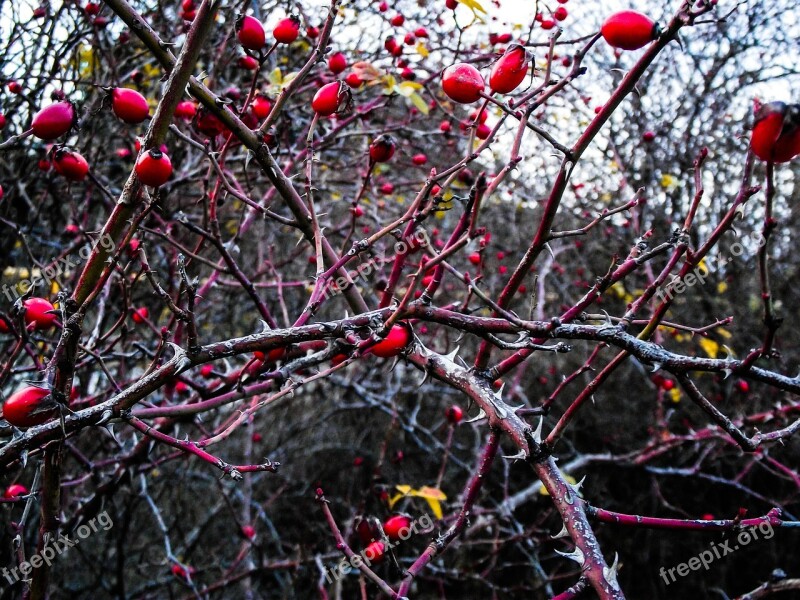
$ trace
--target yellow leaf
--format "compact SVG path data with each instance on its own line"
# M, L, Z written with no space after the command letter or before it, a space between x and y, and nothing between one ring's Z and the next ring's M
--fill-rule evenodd
M438 519L442 519L443 515L443 512L439 501L435 499L429 498L425 498L431 509L434 515Z
M427 486L424 486L418 490L417 495L421 497L427 498L431 498L441 500L446 500L447 496L439 489Z
M680 402L682 394L681 393L680 389L676 387L676 388L669 390L668 394L670 398L673 403L677 403Z
M429 52L426 47L424 43L420 42L418 42L416 46L416 50L423 58L429 56Z
M728 330L723 328L719 328L717 331L717 334L726 339L731 339L732 335Z
M717 293L720 294L726 293L724 292L727 291L728 287L727 283L723 281L724 282L719 282L717 286Z
M270 74L268 78L271 84L276 85L281 85L283 81L282 73L280 69L276 67Z
M486 11L482 5L476 0L460 0L460 3L470 8L477 17L478 12L486 14Z
M702 348L709 357L713 359L717 357L719 350L719 344L713 340L708 338L700 338L699 343Z
M415 93L412 93L409 98L416 108L424 115L429 115L429 109L428 104L424 101L422 97Z

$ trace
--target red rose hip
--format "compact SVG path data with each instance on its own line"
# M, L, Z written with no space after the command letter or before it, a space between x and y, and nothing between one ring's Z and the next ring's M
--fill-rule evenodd
M115 115L123 121L127 123L134 124L144 121L149 115L149 107L146 99L138 92L132 89L124 88L116 88L112 90L112 109Z
M21 389L8 398L3 405L3 418L15 427L24 428L40 425L54 417L57 411L55 404L44 400L49 394L49 390L31 386Z
M43 140L53 140L63 135L69 131L73 125L75 120L75 112L71 103L67 101L61 101L50 105L40 110L34 117L32 123L32 127L33 135Z
M263 26L260 21L250 16L244 16L238 24L238 28L237 37L244 48L255 51L260 49L266 44L266 35Z
M450 99L456 102L466 104L474 102L481 98L481 94L485 88L485 84L483 78L478 70L472 65L465 63L459 63L446 68L442 74L442 86L445 93Z
M627 10L618 12L610 16L603 24L601 28L601 34L608 44L613 47L625 50L636 50L646 45L657 38L660 32L656 22L638 11Z
M493 67L489 79L489 85L493 92L505 94L510 92L517 88L525 78L528 70L529 56L525 49L519 45L513 45L508 47L506 51Z
M143 184L153 187L158 187L164 184L170 178L173 169L169 157L164 153L158 150L152 149L142 155L137 161L135 169L137 175Z

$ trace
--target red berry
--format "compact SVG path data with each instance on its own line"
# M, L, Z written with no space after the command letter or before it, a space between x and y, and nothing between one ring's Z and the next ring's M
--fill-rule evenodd
M363 208L360 206L356 206L351 209L351 211L355 218L359 218L359 217L363 216L364 212Z
M251 56L244 55L239 57L237 63L240 68L246 70L256 70L259 65L258 60Z
M312 109L321 116L328 116L333 114L346 105L349 97L349 89L340 81L335 81L322 86L317 92L312 100Z
M502 44L506 44L510 42L513 38L512 34L510 33L502 33L497 36L497 43Z
M481 257L480 253L477 252L473 252L468 258L469 262L474 265L479 265L481 261Z
M445 411L445 416L448 422L455 425L459 423L463 418L463 411L461 407L457 405L450 405Z
M44 140L53 140L67 133L73 125L75 118L75 112L71 103L67 101L60 101L52 104L40 110L34 117L32 123L33 135Z
M800 153L800 105L788 105L782 102L772 102L758 107L751 139L750 146L754 154L762 160L779 163L788 162Z
M491 133L492 129L489 125L482 123L476 129L476 137L483 140L487 139Z
M81 154L68 150L62 148L56 151L54 158L54 167L57 172L69 180L74 181L82 181L88 173L89 169L89 165Z
M382 1L381 3L380 1L378 8L379 12L386 12L388 9L388 4L386 1Z
M412 158L412 162L414 165L421 166L427 163L427 157L426 155L422 153L417 153L419 154L415 154Z
M412 69L408 67L404 67L401 71L400 75L403 80L412 81L416 79L416 75ZM416 108L412 108L412 113L417 110Z
M189 566L185 569L178 564L173 564L171 568L171 572L177 577L184 580L187 579L187 574L189 578L195 574L195 570L193 567Z
M396 14L398 15L394 15L390 20L390 22L394 27L399 27L403 25L405 20L403 15L400 14Z
M345 81L349 87L355 89L360 87L363 83L362 79L356 72L351 72L345 77Z
M54 306L47 299L36 297L26 300L23 304L25 310L24 319L27 326L33 326L34 329L41 330L45 330L52 327L57 319Z
M7 121L5 116L1 113L0 114L0 130L2 130L5 126Z
M134 323L139 324L145 323L149 316L149 309L146 307L140 307L142 308L135 309L132 314L132 319Z
M631 10L626 10L611 15L603 24L601 28L601 35L610 46L626 50L635 50L641 48L658 37L660 32L656 23L644 14Z
M12 484L6 488L3 494L3 498L8 499L16 498L17 497L26 495L30 492L26 487L20 484Z
M407 515L394 515L385 521L383 525L383 531L390 540L397 541L408 539L410 537L412 520Z
M394 189L394 185L392 183L388 182L383 184L382 183L380 190L382 194L387 195L393 193Z
M213 375L213 365L209 364L206 364L201 367L200 372L201 376L204 378L208 379L212 377Z
M22 91L22 87L20 83L19 85L19 82L13 80L9 82L8 81L7 88L10 93L16 94L20 94Z
M458 0L445 0L445 5L448 9L453 10L455 10L458 4Z
M238 31L237 35L240 42L244 48L255 51L260 49L266 44L266 35L262 23L256 18L249 16L244 16L238 24Z
M750 389L750 386L748 381L744 380L739 380L736 384L737 389L741 392L744 393L748 393Z
M268 116L271 109L271 103L268 98L264 96L259 94L254 100L252 106L253 113L260 119L264 119Z
M489 85L493 92L506 94L517 88L525 78L528 68L529 57L524 47L517 45L513 45L508 47L505 53L495 64L492 69L489 79Z
M488 117L488 112L485 110L480 110L476 109L471 112L469 116L469 119L474 122L477 121L480 123L485 123Z
M310 39L314 39L318 37L320 32L319 28L314 26L309 26L306 31L306 34Z
M256 532L255 528L251 525L246 525L242 527L242 532L245 537L252 540L255 536Z
M451 131L451 124L448 120L444 120L440 123L439 130L446 133L450 131Z
M365 557L369 563L380 563L384 559L385 551L385 546L383 542L375 541L368 545L364 552Z
M407 346L411 339L411 333L410 329L407 325L399 324L395 324L386 337L377 343L371 348L371 352L375 355L382 358L388 358L396 356Z
M643 141L648 142L653 142L656 136L655 132L651 131L647 131L643 133L642 137Z
M176 383L175 388L175 392L181 395L185 395L189 393L189 389L188 385L184 382L180 381Z
M138 92L132 89L124 88L116 88L112 90L112 109L115 115L123 121L127 123L135 124L144 121L149 115L149 107L146 99Z
M181 101L177 106L174 114L176 118L191 120L197 113L197 106L194 102L188 101Z
M57 408L53 403L43 401L49 394L48 390L32 386L22 388L7 399L3 405L3 418L15 427L22 428L37 426L49 420L55 415Z
M347 60L344 54L340 52L338 52L331 55L328 59L328 66L331 72L337 75L342 72L347 68Z
M484 80L478 70L472 65L465 63L458 63L445 69L442 74L442 86L445 93L449 98L456 102L465 104L475 102L480 98L485 86Z
M541 27L545 30L549 30L554 28L556 23L553 19L543 19L541 22Z
M276 26L273 31L273 35L278 43L289 44L295 41L299 35L300 26L300 22L298 18L293 16L282 19Z
M396 144L393 138L388 135L381 135L370 144L369 151L370 158L372 161L377 163L386 162L392 158L396 148Z
M672 390L675 386L675 382L673 380L669 379L665 379L661 382L660 386L663 390L668 391Z
M89 2L85 5L84 10L86 14L92 16L97 15L100 11L100 4L93 2Z
M414 31L414 35L418 38L427 38L428 34L427 30L423 27L419 27Z
M152 149L141 155L137 161L135 171L142 184L154 187L158 187L164 184L170 178L173 169L169 157L159 150Z
M563 21L568 17L568 12L566 8L562 6L556 9L553 14L554 18L559 21Z

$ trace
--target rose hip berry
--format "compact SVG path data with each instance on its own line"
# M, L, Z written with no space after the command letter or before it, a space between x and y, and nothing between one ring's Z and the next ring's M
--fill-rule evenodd
M490 74L489 81L489 86L493 92L505 94L510 92L517 88L525 78L528 70L529 57L524 47L517 45L513 45L508 47L502 57L495 63Z
M71 103L67 101L61 101L50 105L40 110L34 117L32 123L32 127L33 135L43 140L53 140L63 135L69 131L75 122L75 112Z
M312 108L319 116L328 116L333 114L346 105L349 97L349 89L340 81L335 81L322 86L317 92L312 100Z
M34 427L43 423L55 416L57 409L56 405L44 400L49 394L49 390L31 386L21 389L8 398L2 406L4 419L14 426L20 428Z
M88 163L82 155L76 152L61 148L55 152L54 157L53 164L56 171L70 181L81 181L85 178L89 171L89 167Z
M116 116L126 123L135 124L142 122L149 116L149 106L145 97L135 90L127 88L116 88L112 90L112 110Z
M410 329L407 325L401 324L395 324L386 337L377 343L371 348L371 352L375 355L382 358L388 358L396 356L408 345L411 339L411 334Z
M396 144L393 138L388 135L381 135L370 144L369 151L370 159L374 162L379 163L386 162L391 159L395 152Z
M467 104L477 101L486 87L483 78L477 69L472 65L465 63L459 63L446 68L442 74L442 84L443 90L448 97L455 102Z
M266 44L266 35L263 26L260 21L253 17L249 16L244 16L238 24L238 28L237 37L244 48L255 51L260 49Z
M172 165L168 156L159 150L152 149L141 155L136 164L135 169L137 175L142 184L154 187L158 187L164 184L170 177L172 173Z
M611 15L603 24L601 28L601 35L610 46L626 50L636 50L646 45L657 38L660 32L658 25L651 19L642 13L631 10L624 10Z
M300 22L298 18L293 16L280 20L273 30L273 35L278 43L289 44L295 41L299 35L300 27Z
M347 68L347 60L344 54L340 52L338 52L331 55L328 59L328 67L333 74L337 75L342 72Z
M463 410L460 406L456 405L450 405L445 411L445 417L450 424L456 425L462 421L463 417Z
M407 539L408 535L411 530L411 518L405 515L395 515L386 520L386 521L383 525L383 531L390 540L395 541L399 541L403 539Z
M34 297L27 300L22 304L25 310L24 319L26 325L37 330L46 330L52 327L57 319L54 306L44 298Z

